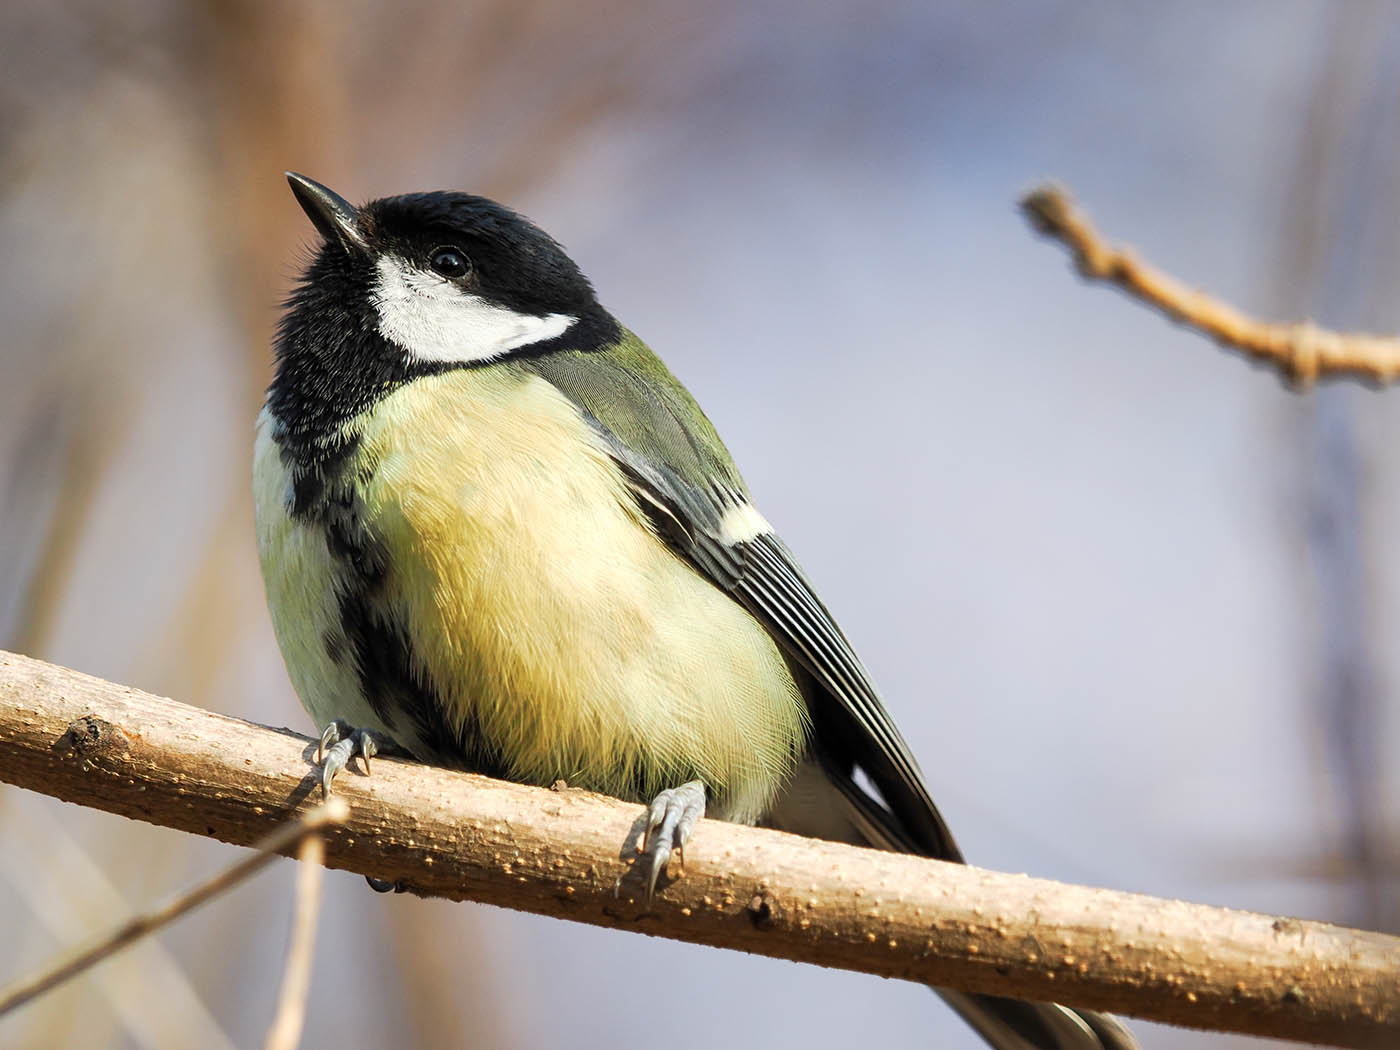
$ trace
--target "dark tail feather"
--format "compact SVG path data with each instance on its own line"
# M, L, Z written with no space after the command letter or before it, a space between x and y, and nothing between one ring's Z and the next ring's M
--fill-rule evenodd
M1113 1016L1054 1004L963 993L947 989L934 989L994 1050L1140 1050L1139 1044L1129 1031Z
M964 993L937 987L933 989L995 1050L1141 1050L1135 1038L1117 1019L1109 1015L1054 1004ZM902 832L892 816L845 776L810 761L801 765L765 823L774 827L807 836L917 854L919 850Z

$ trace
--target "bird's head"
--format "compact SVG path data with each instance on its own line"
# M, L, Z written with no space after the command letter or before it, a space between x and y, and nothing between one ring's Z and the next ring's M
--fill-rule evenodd
M596 344L611 320L598 304L590 282L555 240L521 215L489 199L458 192L429 192L382 198L358 208L319 183L299 174L287 173L294 195L324 239L291 306L324 316L331 305L354 326L370 326L412 364L471 365L569 347L587 349Z

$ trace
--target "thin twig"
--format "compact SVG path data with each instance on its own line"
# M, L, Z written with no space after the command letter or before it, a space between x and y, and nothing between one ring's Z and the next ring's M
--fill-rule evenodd
M72 952L34 974L17 979L0 990L0 1016L76 976L133 942L155 931L203 903L239 884L308 835L349 818L349 806L343 799L333 795L326 803L285 824L255 844L256 852L152 911L133 917L116 929L85 947Z
M1283 324L1259 322L1220 300L1192 288L1135 257L1130 251L1109 245L1077 208L1066 191L1052 185L1034 190L1021 200L1021 208L1038 232L1058 240L1070 249L1077 269L1087 279L1106 281L1164 313L1169 319L1195 328L1225 347L1236 349L1256 360L1275 366L1286 379L1304 388L1318 378L1345 375L1382 385L1400 378L1400 339L1360 333L1337 333L1306 322Z
M639 818L640 807L576 790L529 787L385 757L369 776L345 773L336 790L354 804L347 823L326 832L326 864L400 883L420 894L472 900L583 922L980 993L1053 1001L1185 1025L1367 1049L1400 1046L1400 938L1329 925L1029 878L707 820L700 822L688 847L684 875L666 880L652 901L623 844ZM20 656L0 653L0 779L109 811L246 845L317 795L314 741L297 733L259 727Z
M311 834L303 840L299 853L295 911L276 1015L264 1043L264 1050L294 1050L299 1043L304 1023L314 954L315 935L320 907L325 855L324 839L318 834ZM333 795L329 802L338 801Z

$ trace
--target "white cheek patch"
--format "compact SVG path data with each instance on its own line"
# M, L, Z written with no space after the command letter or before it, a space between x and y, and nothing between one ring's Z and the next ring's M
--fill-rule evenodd
M440 277L419 270L393 255L380 256L377 265L379 277L371 296L378 315L380 333L418 360L444 362L483 362L503 357L515 350L558 337L578 319L565 313L540 316L519 313L464 292Z

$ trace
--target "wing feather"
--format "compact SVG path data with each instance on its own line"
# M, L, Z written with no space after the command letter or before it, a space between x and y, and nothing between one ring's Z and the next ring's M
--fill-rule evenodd
M868 673L785 544L770 531L738 539L722 527L727 515L750 507L746 487L720 438L688 392L639 339L627 332L619 344L603 351L554 353L522 361L519 366L542 376L572 400L593 426L629 481L639 505L669 546L761 621L814 683L810 705L818 756L830 775L854 792L862 790L854 776L859 768L882 796L870 803L887 809L890 823L928 855L957 861L963 858L931 799L914 758L881 701Z
M844 780L843 789L861 791L853 776L857 765L878 788L905 840L913 840L926 855L961 861L963 856L931 799L915 759L879 697L869 675L786 545L771 531L736 544L725 541L721 524L727 514L747 503L746 495L722 481L695 485L673 471L646 461L595 420L599 431L661 535L682 556L747 608L814 680L813 723L821 759L831 775Z
M627 478L639 506L668 545L760 621L811 680L810 707L814 736L813 753L846 816L871 845L961 862L964 858L932 801L914 757L885 708L864 666L785 544L769 530L739 539L722 527L727 515L749 508L747 490L718 436L690 397L639 341L630 336L615 351L590 355L551 355L531 364L575 401ZM1139 1050L1136 1041L1114 1018L1085 1010L935 989L994 1047L1004 1050ZM857 772L863 772L880 797L866 790Z

